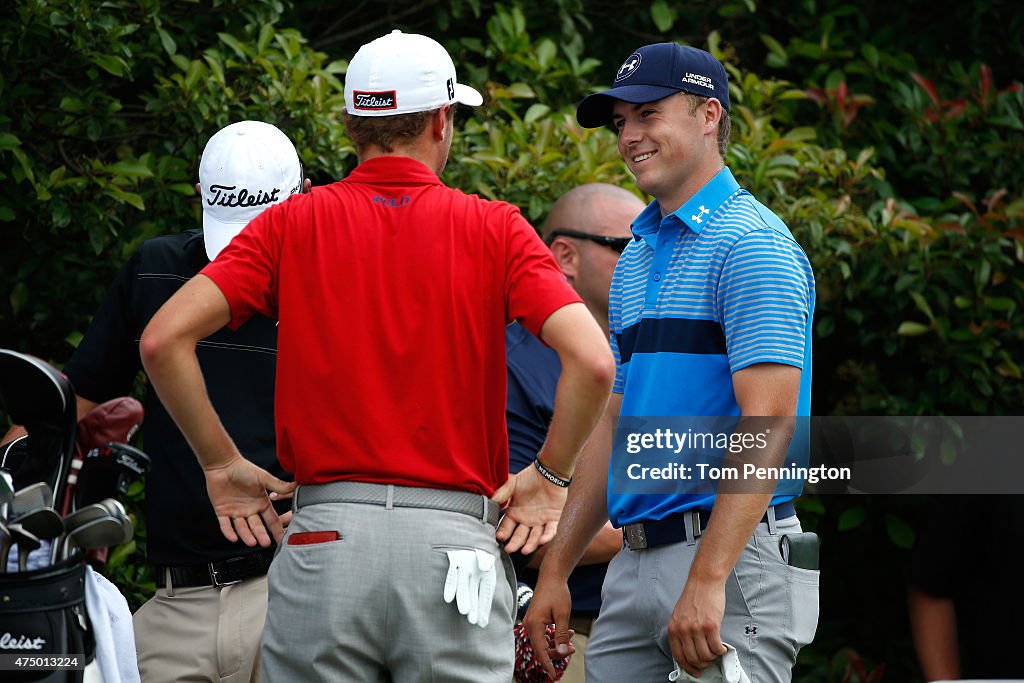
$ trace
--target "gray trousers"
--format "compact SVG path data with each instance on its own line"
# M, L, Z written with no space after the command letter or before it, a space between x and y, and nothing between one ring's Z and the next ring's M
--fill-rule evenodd
M799 649L812 641L818 621L818 572L792 567L784 562L778 545L782 535L802 530L796 516L777 522L777 534L771 534L767 523L761 523L747 543L726 583L726 601L720 639L736 648L751 683L789 683ZM586 675L588 683L631 681L638 683L666 681L674 666L668 639L668 622L681 593L701 539L692 544L684 542L641 550L623 549L612 559L602 589L602 607L586 650Z
M269 573L269 604L262 648L262 677L271 683L299 681L406 682L433 682L488 681L508 683L513 673L514 573L507 556L494 538L495 527L463 513L351 503L325 503L300 507L295 514ZM488 627L473 625L442 597L449 564L446 549L477 548L496 554L497 581ZM288 545L288 537L297 532L338 530L341 540L311 545Z

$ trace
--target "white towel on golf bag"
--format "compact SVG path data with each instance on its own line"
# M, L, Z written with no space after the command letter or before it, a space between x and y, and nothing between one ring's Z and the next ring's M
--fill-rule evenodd
M96 661L99 665L103 683L140 683L131 613L126 599L110 581L87 565L85 586L86 594L86 604L96 643Z
M749 679L741 666L736 649L727 643L723 643L727 650L716 662L702 672L700 678L695 678L685 671L676 663L676 669L669 674L668 680L673 682L690 683L750 683Z

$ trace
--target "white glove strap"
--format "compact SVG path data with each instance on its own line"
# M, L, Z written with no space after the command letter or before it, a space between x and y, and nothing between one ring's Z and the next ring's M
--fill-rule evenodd
M699 679L692 676L676 664L676 669L669 674L668 678L669 682L690 683L750 683L749 679L742 668L736 649L727 643L723 643L727 650L714 664L704 671Z

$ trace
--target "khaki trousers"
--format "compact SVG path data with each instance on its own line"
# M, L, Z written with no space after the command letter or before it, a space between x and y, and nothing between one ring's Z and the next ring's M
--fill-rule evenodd
M143 683L165 683L182 680L224 683L259 683L259 652L267 606L267 581L265 575L220 588L206 587L176 588L170 585L161 589L135 613L133 620L140 673Z

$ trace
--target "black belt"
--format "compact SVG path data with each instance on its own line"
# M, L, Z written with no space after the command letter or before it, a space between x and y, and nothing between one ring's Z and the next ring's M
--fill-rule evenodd
M157 567L156 586L160 588L166 587L166 576L169 572L172 586L184 588L188 587L211 586L220 587L237 583L248 579L266 575L275 552L273 547L248 554L202 565L175 567Z
M623 536L625 545L632 550L649 548L681 542L687 539L686 517L690 515L692 522L691 532L694 539L699 537L710 520L712 510L693 509L674 514L660 520L631 523L623 526ZM786 519L797 514L791 501L774 506L776 520ZM761 523L767 523L767 513L760 519Z

